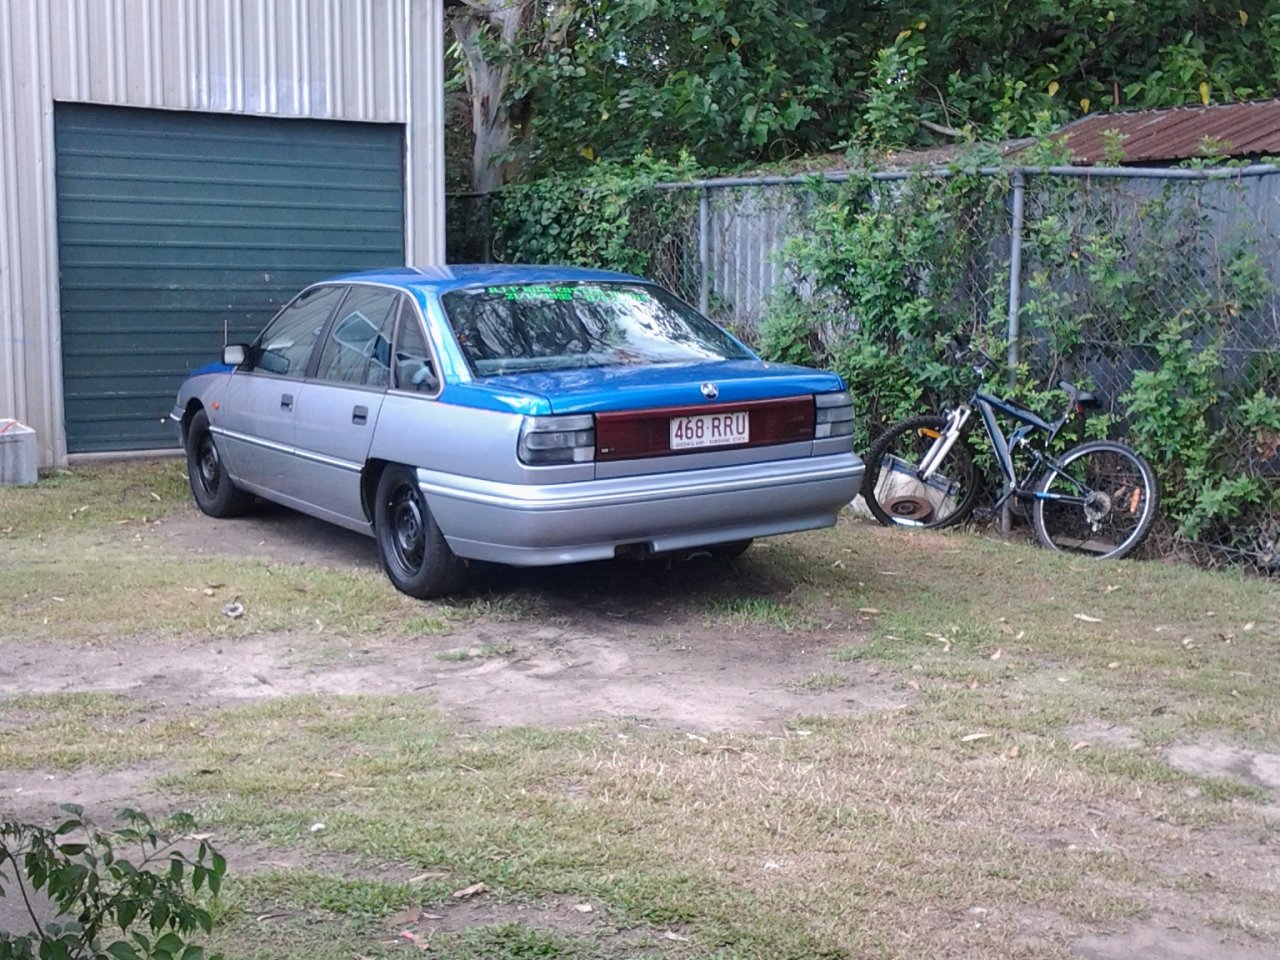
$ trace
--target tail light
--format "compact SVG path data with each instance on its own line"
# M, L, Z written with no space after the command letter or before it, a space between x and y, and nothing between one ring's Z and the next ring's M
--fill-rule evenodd
M595 443L594 418L590 415L525 417L521 427L518 448L519 459L527 465L547 465L589 462L594 459Z
M853 435L854 429L854 417L853 406L849 393L845 391L836 393L815 394L814 398L815 406L815 414L814 439L819 439Z

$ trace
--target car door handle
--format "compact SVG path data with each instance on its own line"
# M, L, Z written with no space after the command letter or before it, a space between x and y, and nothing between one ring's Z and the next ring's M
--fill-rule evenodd
M357 406L353 408L352 423L362 425L367 423L368 411L367 407L363 406Z
M282 394L280 405L282 410L292 410L293 406L293 395L289 394Z

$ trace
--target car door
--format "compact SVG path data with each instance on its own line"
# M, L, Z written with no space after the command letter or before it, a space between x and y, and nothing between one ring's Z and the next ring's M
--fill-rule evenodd
M211 415L223 442L230 472L243 486L275 499L289 500L297 491L294 427L295 409L308 368L324 328L346 292L346 286L321 285L304 291L272 320L249 349L246 363L231 376L221 408Z
M401 296L396 290L382 287L354 284L327 331L313 376L302 386L295 413L295 448L307 477L304 495L318 514L341 524L367 529L368 523L361 502L361 475L390 377L391 347Z

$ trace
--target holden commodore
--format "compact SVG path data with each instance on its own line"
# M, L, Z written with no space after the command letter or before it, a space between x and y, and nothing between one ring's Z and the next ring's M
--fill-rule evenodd
M182 386L171 414L185 449L193 498L204 513L221 518L243 513L258 496L375 538L382 564L396 589L423 599L455 591L465 582L470 560L519 565L562 564L620 556L702 551L731 560L759 537L830 526L858 490L865 467L852 450L853 408L844 383L835 374L762 361L743 344L658 285L626 274L584 269L522 266L455 266L355 274L313 284L280 310L251 344L228 344L219 363L195 371Z

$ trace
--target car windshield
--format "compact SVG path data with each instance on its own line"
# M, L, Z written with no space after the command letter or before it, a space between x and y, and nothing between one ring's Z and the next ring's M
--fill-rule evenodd
M660 288L636 283L582 283L516 284L458 290L443 294L442 304L455 335L475 375L483 377L525 372L622 365L636 365L750 358L750 353L717 326Z

